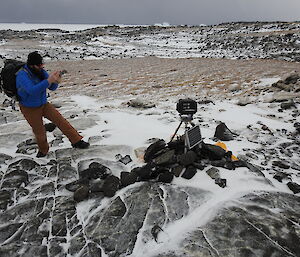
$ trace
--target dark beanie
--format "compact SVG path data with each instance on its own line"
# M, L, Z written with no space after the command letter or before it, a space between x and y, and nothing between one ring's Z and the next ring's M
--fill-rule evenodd
M27 63L27 65L39 65L43 63L43 59L41 55L36 51L35 52L31 52L28 56Z

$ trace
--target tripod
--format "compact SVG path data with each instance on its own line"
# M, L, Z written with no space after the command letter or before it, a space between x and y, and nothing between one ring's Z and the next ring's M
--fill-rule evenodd
M176 135L183 122L185 123L185 127L184 142L185 147L184 148L184 153L186 153L188 148L187 140L186 135L186 133L189 129L190 128L189 125L193 126L192 127L196 125L192 122L193 119L193 115L191 114L183 114L181 115L180 116L181 120L180 123L176 129L170 141L171 143L172 141Z

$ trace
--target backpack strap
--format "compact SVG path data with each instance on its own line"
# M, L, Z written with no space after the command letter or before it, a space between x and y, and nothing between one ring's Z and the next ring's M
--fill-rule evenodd
M25 68L25 66L21 67L15 74L16 76L20 71L24 71L30 76L28 77L32 78L32 74Z

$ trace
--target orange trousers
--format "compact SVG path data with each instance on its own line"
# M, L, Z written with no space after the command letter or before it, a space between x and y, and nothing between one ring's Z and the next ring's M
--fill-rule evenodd
M25 118L31 127L36 139L38 145L39 151L43 153L43 154L47 154L49 150L49 145L47 139L46 132L43 121L43 116L55 124L69 140L73 144L79 141L83 138L77 131L59 112L51 103L47 103L39 107L27 107L20 105L20 109Z

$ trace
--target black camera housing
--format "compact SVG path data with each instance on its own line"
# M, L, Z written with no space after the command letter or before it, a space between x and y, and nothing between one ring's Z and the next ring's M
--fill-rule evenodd
M197 102L189 98L185 99L180 99L177 104L176 106L176 110L178 111L180 115L192 115L196 113L197 111Z

